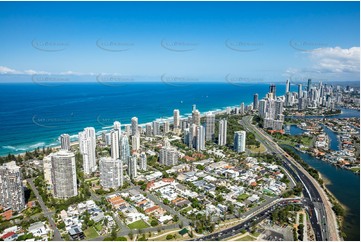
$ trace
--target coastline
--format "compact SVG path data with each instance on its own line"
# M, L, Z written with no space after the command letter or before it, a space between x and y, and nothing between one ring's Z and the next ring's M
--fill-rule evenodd
M42 147L49 148L59 149L61 144L56 144L52 145L50 144L48 145L40 146L38 147L29 149L29 150L18 153L14 153L10 152L8 154L4 155L0 155L0 157L7 157L10 153L10 155L19 156L17 155L23 156L28 152L32 152L36 150L38 148L44 148ZM206 113L212 112L214 114L219 114L226 113L228 108L234 109L235 108L240 106L238 105L228 105L230 106L220 108L216 108L206 111L202 112L199 117L205 117ZM101 136L103 131L109 131L111 130L113 126L107 126L105 127L101 127L100 129L96 130L96 136L97 140ZM173 118L171 115L170 117L162 118L156 118L153 120L160 121L165 121L167 120L171 122L169 123L173 123ZM184 115L180 115L181 120L182 119L187 118L190 114L191 113L185 113ZM76 140L70 142L70 146L77 145L80 143ZM144 128L146 124L151 124L151 122L147 122L145 123L141 123L137 125ZM69 133L70 136L77 136L77 134L71 134ZM125 123L126 124L122 124L122 126L129 125L131 124ZM38 141L38 143L42 142L44 141ZM244 104L246 105L244 106L248 105L250 104Z

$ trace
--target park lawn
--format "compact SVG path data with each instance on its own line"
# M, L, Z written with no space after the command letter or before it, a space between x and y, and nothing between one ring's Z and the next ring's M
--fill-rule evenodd
M99 223L95 225L95 227L97 231L101 231L102 229L102 225Z
M95 227L90 227L84 231L84 233L87 239L97 238L99 235L94 228Z
M253 153L263 153L267 150L266 149L261 143L259 148L258 148L254 145L250 145L249 150Z
M139 229L148 228L149 226L145 221L141 220L134 222L130 224L128 224L128 227L131 229Z
M236 240L237 241L252 241L257 240L255 238L249 235L247 235L243 237Z

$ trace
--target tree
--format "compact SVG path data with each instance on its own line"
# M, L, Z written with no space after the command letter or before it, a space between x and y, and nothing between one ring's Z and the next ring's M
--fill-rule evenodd
M151 226L154 227L158 225L159 224L157 220L156 221L155 219L151 221Z
M169 234L166 236L166 240L172 240L173 239L173 235Z
M112 240L115 240L117 237L117 233L116 228L113 228L111 232L111 236Z

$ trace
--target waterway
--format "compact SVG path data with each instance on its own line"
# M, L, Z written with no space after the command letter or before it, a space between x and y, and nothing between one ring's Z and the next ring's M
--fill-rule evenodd
M327 181L326 186L329 191L345 206L347 210L343 226L343 230L347 236L344 240L359 241L360 239L360 176L348 170L343 169L316 158L306 153L300 152L289 146L291 148L308 164L319 171L323 178ZM339 150L339 141L336 134L326 127L324 127L325 132L328 134L331 140L330 145L330 149L335 150ZM360 113L356 110L351 110L343 109L342 114L326 118L336 118L359 117ZM291 135L298 135L304 132L295 125L291 125L290 130Z

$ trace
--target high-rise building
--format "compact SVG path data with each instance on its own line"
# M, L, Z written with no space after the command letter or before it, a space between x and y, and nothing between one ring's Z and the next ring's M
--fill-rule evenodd
M137 177L137 156L134 154L128 158L128 174L131 179L133 179Z
M131 120L131 135L135 135L138 129L138 119L137 117L133 117Z
M125 133L128 137L129 136L132 134L132 130L131 125L125 125Z
M234 150L239 153L244 152L245 152L246 138L246 132L244 131L236 131L234 134Z
M78 195L77 188L76 166L74 153L69 151L61 150L56 153L51 157L52 175L53 193L55 198L66 199Z
M198 125L196 129L196 150L199 151L205 150L205 129L202 125Z
M152 122L153 130L153 134L154 136L162 134L160 132L160 123L158 121L154 121Z
M120 158L119 147L119 133L118 131L113 129L113 130L110 131L111 149L111 157L114 161L115 160Z
M286 95L289 91L290 93L290 81L288 80L286 82L286 86L285 93Z
M310 92L312 86L312 82L311 79L308 79L307 93L308 92Z
M275 84L271 84L269 88L269 92L270 96L271 99L275 99L276 97L276 85Z
M274 114L275 118L273 119L279 119L276 117L279 117L277 116L283 113L283 106L284 102L280 100L276 100L278 101L275 101L275 116Z
M240 113L242 116L245 112L245 105L243 101L240 105L239 115Z
M215 126L215 115L213 113L209 112L206 115L206 141L210 141L214 140Z
M130 150L128 136L123 134L120 139L120 160L124 161L122 162L127 162L129 157L130 157Z
M218 145L226 145L227 141L227 120L225 119L223 119L219 121L219 130L218 141Z
M121 160L117 159L115 160L110 157L102 157L99 162L100 172L100 183L104 189L109 189L111 188L116 189L123 186L123 163Z
M164 121L163 128L164 134L170 133L169 132L169 121Z
M175 109L173 112L173 119L174 129L179 129L180 127L180 113L178 109Z
M254 94L253 101L253 109L256 110L259 108L258 94L256 94L258 93Z
M51 162L51 158L53 154L54 153L52 153L47 156L43 158L43 170L45 183L51 187L52 187L51 168L52 170Z
M266 111L267 103L265 99L263 99L259 101L259 114L261 118L265 118L266 114Z
M196 125L200 125L200 112L196 109L192 111L192 123Z
M121 123L119 121L115 121L113 124L113 128L114 130L118 130L120 135L121 129Z
M67 134L62 134L60 137L61 149L66 150L70 150L70 136Z
M303 92L302 88L302 84L298 84L298 98L302 98L303 96L302 97Z
M20 167L16 165L16 161L12 161L4 164L0 168L0 205L4 208L10 208L14 211L22 211L25 207L25 200L24 191L22 183L22 177Z
M145 135L148 137L152 136L152 125L150 124L146 124L146 128Z
M140 170L145 171L147 171L147 157L145 153L143 151L140 155L140 165L139 163Z
M188 135L189 139L188 142L188 146L189 148L193 148L195 147L196 139L196 132L197 126L196 124L192 124L189 129L189 133Z
M177 165L178 161L178 154L177 150L171 147L163 147L162 149L161 147L159 159L161 164L167 166L172 166Z
M287 92L285 96L285 103L286 107L291 107L293 106L293 102L292 99L293 101L293 96L291 92Z
M83 165L84 173L86 174L90 174L96 170L97 169L96 162L96 151L95 153L96 147L96 140L95 129L92 127L86 127L83 132L80 132L78 136L79 138L79 145L80 153L82 154L83 158Z
M140 148L140 136L138 131L136 134L132 136L132 150L134 151L138 151Z

